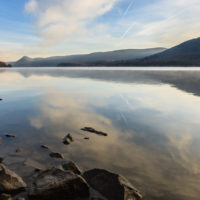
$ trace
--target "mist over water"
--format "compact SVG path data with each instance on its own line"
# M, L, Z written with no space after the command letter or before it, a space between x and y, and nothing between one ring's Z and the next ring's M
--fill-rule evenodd
M47 145L54 151L62 153L66 160L72 160L85 170L93 168L104 168L122 174L134 184L144 195L146 199L155 200L198 200L200 195L200 115L200 71L196 70L148 70L124 70L120 68L113 70L69 69L65 68L41 69L32 68L28 69L0 69L0 96L3 100L0 104L0 135L3 139L0 149L0 157L5 157L4 162L28 181L33 168L37 166L43 168L61 164L63 161L56 161L48 156L48 152L39 147L43 144ZM108 138L81 131L86 125L108 133ZM71 133L75 141L68 146L62 145L62 139L67 133ZM7 133L16 135L16 139L7 139L3 136ZM22 153L14 153L19 146L23 149ZM86 135L90 140L83 140Z

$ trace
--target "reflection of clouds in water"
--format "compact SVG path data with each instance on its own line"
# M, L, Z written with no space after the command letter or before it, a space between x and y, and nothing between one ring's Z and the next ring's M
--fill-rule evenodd
M199 173L199 162L191 157L190 153L192 141L192 134L189 132L185 132L181 135L182 128L180 122L171 125L170 115L173 115L172 108L168 120L162 115L163 111L161 106L157 106L155 111L149 104L145 104L145 98L140 103L138 95L131 99L130 92L126 91L129 96L129 105L125 102L120 104L120 98L115 94L116 90L114 92L106 95L106 100L101 92L101 98L104 99L104 103L99 104L93 100L98 97L90 95L88 97L75 94L69 94L67 92L50 91L46 91L45 95L41 100L40 112L35 117L31 118L31 124L38 129L46 127L50 134L60 138L64 136L67 131L71 131L76 139L74 143L68 147L62 146L58 147L66 156L78 161L83 168L102 167L122 173L132 180L135 184L142 185L142 189L152 196L162 197L163 193L157 191L165 191L167 192L177 190L177 195L181 193L185 198L189 195L195 199L198 193L197 185L200 181L192 179L191 176ZM90 140L86 142L82 140L82 136L79 129L85 126L91 126L99 130L105 131L109 133L109 137L100 137L95 135L89 134ZM125 124L123 124L124 119L118 116L117 113L125 115L127 119ZM157 93L157 98L154 104L162 98L162 94ZM170 105L176 107L177 102L172 103L170 99ZM129 107L134 101L134 106ZM147 96L148 94L147 89L145 85ZM153 188L148 188L150 184ZM186 186L187 190L183 190Z
M61 76L57 77L46 74L40 75L34 74L28 77L23 77L16 73L10 72L6 74L0 74L0 89L14 91L17 87L27 93L31 91L41 91L39 96L38 109L30 106L35 111L28 115L34 131L38 132L36 140L41 139L49 144L53 150L58 151L64 154L66 159L72 159L80 164L83 168L102 167L124 174L127 178L131 179L133 183L147 193L153 199L174 199L178 200L191 199L199 199L200 168L199 139L200 102L199 98L174 88L167 84L163 85L154 84L143 81L139 82L140 76L135 81L126 83L127 73L123 73L124 77L122 82L119 81L121 75L118 73L118 83L114 82L115 77L112 71L113 80L109 82L99 81L95 79L80 78L73 78ZM109 133L109 137L102 137L89 133L81 132L79 129L85 126L92 126L95 128ZM61 145L62 139L68 131L72 133L75 139L74 143L68 146ZM48 160L48 153L45 157L35 152L34 160L37 156L37 162ZM128 72L130 80L134 79L138 74ZM88 141L83 140L84 135L88 135L91 139ZM109 73L104 73L99 79L105 76L109 76ZM158 74L155 73L156 79L160 80ZM13 99L16 98L12 91ZM96 77L100 76L96 73Z

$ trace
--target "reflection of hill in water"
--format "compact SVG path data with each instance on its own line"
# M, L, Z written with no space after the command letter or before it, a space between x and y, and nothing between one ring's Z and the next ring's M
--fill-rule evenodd
M86 78L107 81L111 82L130 83L135 83L156 84L169 84L176 88L195 95L200 96L200 71L173 71L175 70L169 71L142 71L135 70L137 71L131 70L106 70L104 69L100 70L96 70L74 69L68 69L30 69L26 70L22 69L13 69L21 74L26 77L33 75L47 75L55 77L63 77L82 78Z

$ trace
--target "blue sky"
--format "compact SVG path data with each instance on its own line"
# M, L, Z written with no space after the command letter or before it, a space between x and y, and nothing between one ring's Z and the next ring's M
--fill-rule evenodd
M0 33L0 60L9 61L15 60L25 55L32 57L45 57L55 55L65 55L98 51L105 51L118 49L135 48L166 47L170 47L186 40L199 37L200 27L199 19L200 19L200 0L103 0L11 0L0 0L0 22L1 26Z

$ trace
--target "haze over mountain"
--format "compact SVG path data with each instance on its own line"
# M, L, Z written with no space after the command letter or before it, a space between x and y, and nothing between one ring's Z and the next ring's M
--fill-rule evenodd
M163 48L152 48L148 49L130 49L120 50L105 52L99 52L88 54L77 55L61 56L52 57L44 58L30 58L25 56L13 64L13 66L18 66L25 67L23 66L29 67L50 66L56 66L61 63L67 63L65 62L75 63L90 64L96 62L112 62L117 61L134 59L138 59L158 53L162 52L167 49Z

